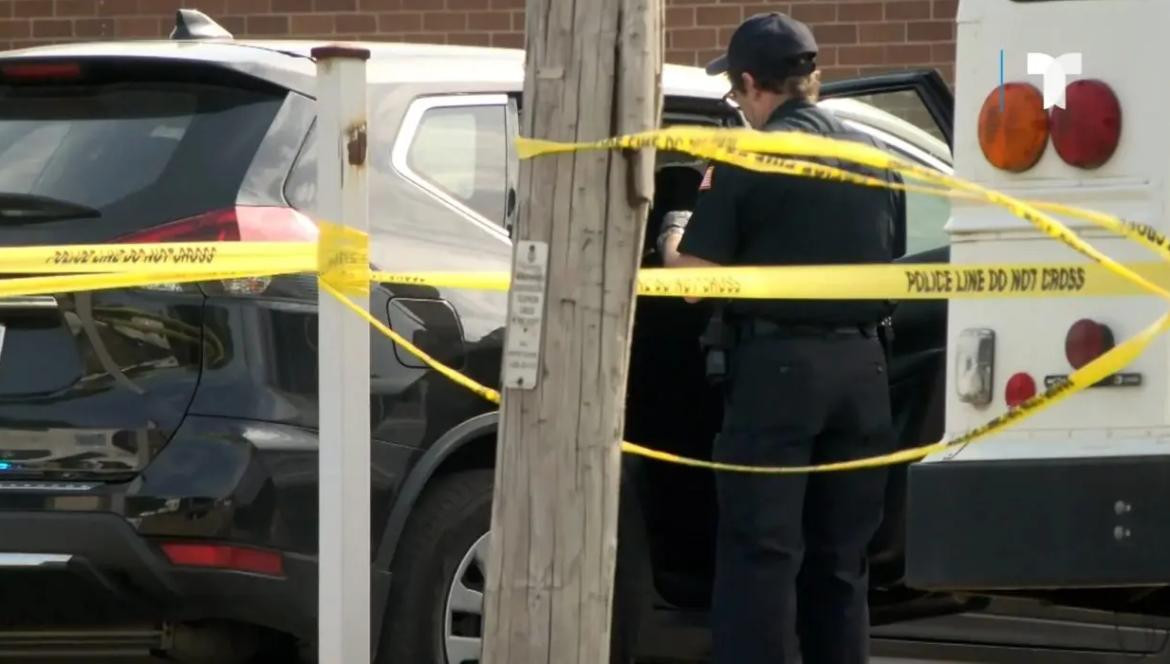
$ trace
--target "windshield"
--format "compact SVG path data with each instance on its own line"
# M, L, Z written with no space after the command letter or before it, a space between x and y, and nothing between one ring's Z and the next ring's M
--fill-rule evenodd
M120 83L55 87L0 87L0 194L31 194L98 210L101 216L52 220L41 223L13 224L0 222L0 245L103 242L128 233L233 204L241 181L283 98L277 95L197 83Z

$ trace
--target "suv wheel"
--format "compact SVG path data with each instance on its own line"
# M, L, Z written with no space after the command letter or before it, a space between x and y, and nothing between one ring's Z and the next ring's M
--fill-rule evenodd
M493 470L476 470L458 473L438 479L422 496L410 519L393 564L390 597L386 608L378 661L383 663L410 662L421 664L476 664L480 662L484 625L483 606L490 530ZM631 656L626 653L638 621L625 610L622 564L619 560L618 588L613 635L613 664L632 662Z

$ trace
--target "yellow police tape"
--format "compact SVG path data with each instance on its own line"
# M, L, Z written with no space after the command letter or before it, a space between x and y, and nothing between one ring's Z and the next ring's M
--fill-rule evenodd
M221 274L240 271L251 273L266 271L270 274L317 271L318 243L296 242L185 242L173 243L13 247L0 249L0 272L11 274L117 273L122 274L157 274L168 272L196 275Z
M1146 290L1100 265L1068 263L987 264L955 265L932 263L928 264L840 265L643 269L636 275L638 296L758 299L871 299L916 300L1025 297L1112 296L1150 295ZM431 287L507 291L511 277L504 271L487 272L371 273L374 281L390 284L421 285ZM1170 264L1161 261L1125 265L1143 278L1170 289Z
M522 158L589 149L632 149L648 147L685 152L757 171L851 182L989 202L1003 207L1092 260L1094 264L827 266L724 268L696 270L645 270L640 274L638 291L641 295L801 299L929 299L971 297L1130 295L1154 294L1170 300L1170 267L1163 263L1123 266L1097 250L1040 209L1082 219L1141 243L1170 260L1170 242L1151 227L1104 214L1053 203L1032 204L892 157L883 151L854 143L804 134L676 127L589 143L567 144L521 139L517 142ZM322 288L432 369L496 404L501 394L440 363L348 299L347 295L367 292L370 281L505 290L509 286L507 273L416 273L369 272L367 235L323 223L319 243L189 243L157 245L110 245L0 249L0 262L8 273L45 275L0 281L0 297L318 271ZM867 468L911 461L948 448L967 444L1000 430L1108 377L1134 360L1156 336L1170 329L1170 313L1044 392L983 425L946 440L875 457L802 467L745 466L684 457L623 441L623 451L674 463L722 471L758 473L807 473ZM832 157L877 168L894 170L935 186L891 183L809 161L776 155Z
M835 158L875 168L895 171L925 181L935 183L1002 207L1027 221L1041 231L1132 282L1170 300L1170 292L1150 282L1098 251L1057 220L1022 201L953 176L949 176L892 156L880 149L852 142L799 132L764 132L747 129L715 129L685 126L614 137L592 142L564 143L525 138L516 139L519 157L526 160L537 156L588 150L635 149L653 147L661 150L683 152L702 158L728 163L748 170L820 178L828 178L828 172L811 168L811 161L793 166L791 158L776 155L796 155L817 158ZM1142 234L1120 223L1115 230L1136 241L1142 241Z

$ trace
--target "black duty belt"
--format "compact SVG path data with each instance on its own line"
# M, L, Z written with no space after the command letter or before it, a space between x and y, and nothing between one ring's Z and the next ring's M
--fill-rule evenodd
M740 339L746 339L762 337L770 337L779 338L861 336L872 338L877 336L877 326L873 324L807 324L783 323L760 319L737 321L736 326Z

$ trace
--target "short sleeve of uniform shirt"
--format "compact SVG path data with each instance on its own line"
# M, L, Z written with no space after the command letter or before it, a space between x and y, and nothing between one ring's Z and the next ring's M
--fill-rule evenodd
M734 261L740 244L741 221L737 213L746 174L734 166L718 163L708 166L702 181L694 210L678 247L678 252L726 266Z

